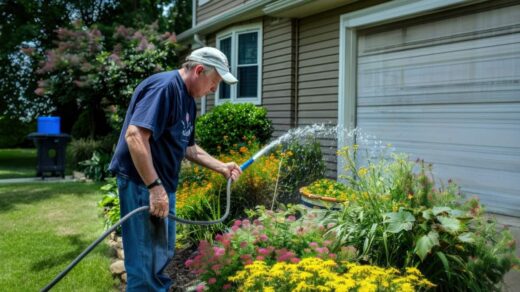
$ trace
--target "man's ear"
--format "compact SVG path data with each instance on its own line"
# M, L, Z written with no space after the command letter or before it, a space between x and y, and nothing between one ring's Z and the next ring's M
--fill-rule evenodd
M195 70L196 75L199 76L201 73L202 75L202 73L204 69L203 65L196 65Z

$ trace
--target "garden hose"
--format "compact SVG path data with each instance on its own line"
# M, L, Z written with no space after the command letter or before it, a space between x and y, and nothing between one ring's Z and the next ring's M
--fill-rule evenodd
M103 240L119 226L133 216L138 213L149 210L149 206L142 206L130 212L122 218L115 224L108 229L97 239L89 246L59 274L48 284L40 291L48 291L56 284L90 252ZM201 225L209 225L221 223L226 219L229 214L230 209L231 187L232 181L230 177L227 182L226 194L226 207L224 215L220 219L212 221L196 221L179 218L172 214L168 214L168 218L171 220L186 224ZM277 139L259 151L239 167L243 171L247 168L257 159L266 153L272 148L281 142L281 140Z
M116 223L108 229L98 238L89 246L77 257L59 274L47 285L40 291L48 291L56 284L89 253L102 241L119 226L133 216L138 213L149 210L150 206L143 206L133 210L126 215L122 218ZM201 225L209 225L221 223L224 221L229 214L230 208L231 184L232 181L230 177L227 182L227 186L226 207L224 215L220 219L212 221L201 221L189 220L177 217L175 215L171 214L168 215L168 219L182 223L188 224ZM245 169L248 165L241 165L241 170Z

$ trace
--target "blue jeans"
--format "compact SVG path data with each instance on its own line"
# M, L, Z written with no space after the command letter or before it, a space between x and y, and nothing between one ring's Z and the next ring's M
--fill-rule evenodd
M147 212L141 212L136 214L125 222L122 226L123 247L125 258L125 267L127 274L127 291L167 291L172 283L170 277L164 273L164 270L174 254L175 246L175 237L176 227L175 222L167 219L162 219L151 215ZM121 213L121 218L138 207L149 205L149 192L144 185L137 184L129 179L118 175L117 182L119 193ZM169 193L170 213L175 214L175 193Z

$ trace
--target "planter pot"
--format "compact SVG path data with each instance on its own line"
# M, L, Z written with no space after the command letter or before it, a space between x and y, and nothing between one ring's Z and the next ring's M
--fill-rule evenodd
M305 187L300 188L300 189L300 199L302 204L310 208L331 209L335 210L339 210L343 208L342 202L345 201L340 199L329 197L327 197L315 194L310 193Z

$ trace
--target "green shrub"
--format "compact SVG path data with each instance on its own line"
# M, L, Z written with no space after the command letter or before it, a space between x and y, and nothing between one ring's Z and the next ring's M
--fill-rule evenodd
M108 168L111 158L108 154L101 152L95 151L90 159L83 161L79 163L81 168L79 169L84 172L86 177L95 181L102 181L110 175Z
M70 166L70 168L76 170L80 170L81 168L80 162L88 160L91 158L95 151L99 150L101 146L101 142L100 141L88 138L83 139L75 139L70 142L67 147L67 162Z
M386 155L384 152L380 157L374 157L364 166L358 165L358 149L356 145L338 151L345 160L347 199L342 210L329 212L322 224L331 226L329 232L338 236L338 241L334 244L341 246L352 245L358 250L357 260L380 266L393 266L399 268L416 267L432 282L437 285L438 291L497 291L505 273L519 262L514 253L514 243L508 231L499 232L494 225L483 218L482 207L476 199L463 203L457 186L452 183L437 189L431 175L431 166L419 160L417 165L409 161L407 155L397 154Z
M36 132L36 124L34 121L30 122L23 122L18 119L14 118L10 118L5 116L0 116L0 133L2 133L0 136L0 148L13 148L23 146L28 146L32 145L32 142L26 139L28 134L32 132Z
M102 208L105 229L107 229L119 221L120 217L120 209L118 191L117 185L115 176L107 180L107 184L103 185L101 189L103 196L101 200L98 204L99 207ZM121 234L121 227L116 228L116 233Z
M114 149L115 145L117 141L117 136L110 134L103 137L96 139L87 138L75 139L68 144L67 149L67 163L71 169L83 171L84 165L79 164L84 161L91 160L95 152L98 152L98 155L105 156L110 156Z
M299 203L299 191L300 187L307 185L319 178L323 177L326 170L319 141L314 138L307 138L301 141L292 140L284 146L284 151L287 155L282 159L281 177L279 183L279 189L277 197L277 201L285 204L290 203Z
M261 144L265 144L271 137L273 130L271 121L267 117L267 112L265 108L257 107L250 103L243 103L239 104L225 103L214 108L208 113L202 116L197 120L196 131L196 135L197 143L209 153L215 155L222 153L227 153L231 150L237 150L243 146L247 146L247 141L254 140Z

